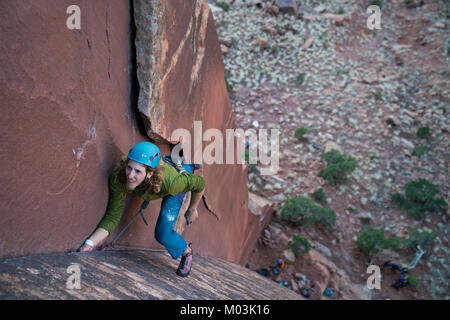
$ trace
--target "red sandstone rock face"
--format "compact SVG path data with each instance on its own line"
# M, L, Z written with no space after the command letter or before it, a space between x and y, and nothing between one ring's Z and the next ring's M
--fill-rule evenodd
M132 61L131 2L91 1L81 3L81 30L69 30L66 26L68 4L60 1L37 0L0 1L0 35L3 43L0 55L0 96L2 104L0 170L1 174L0 257L75 250L94 230L105 212L108 198L107 178L115 162L136 143L147 139L138 128L140 123L132 96L133 66ZM184 0L158 1L134 1L134 10L137 30L136 53L140 91L138 107L143 117L147 134L157 140L164 154L169 152L170 133L177 128L192 130L194 120L203 120L203 129L216 128L225 133L225 128L233 128L234 120L224 81L222 58L212 15L205 1ZM258 217L248 211L246 173L241 165L204 165L207 196L212 209L221 216L220 220L207 211L201 202L199 209L200 218L182 234L186 240L192 243L195 251L239 262L262 228ZM151 202L145 213L151 226L147 227L139 219L122 236L118 243L135 247L159 247L154 238L154 228L161 204L161 200ZM123 218L116 232L120 230L137 211L143 199L128 197Z
M213 16L206 1L194 0L152 1L134 0L134 8L136 29L136 51L140 89L138 108L143 118L148 136L162 143L178 139L171 136L175 129L183 128L189 131L194 139L194 121L202 121L202 135L207 129L214 128L220 130L225 138L225 130L234 127L234 119L224 79L224 67ZM204 168L203 173L206 180L206 195L213 211L220 215L220 221L200 204L199 218L195 224L185 230L183 235L186 240L192 243L195 251L239 261L245 249L244 243L248 240L247 226L256 219L248 210L248 192L246 182L246 170L240 165L211 164L206 166L203 162ZM137 224L124 239L123 243L143 246L153 240L153 225L148 229L142 224ZM194 161L194 153L202 152L193 149L195 143L192 139L191 144ZM157 215L159 207L155 207L150 215ZM203 150L210 143L202 142Z
M136 130L137 122L130 106L130 9L127 1L92 1L80 3L81 15L81 30L69 30L66 25L68 3L63 1L34 0L0 1L0 36L2 40L2 48L0 54L1 139L0 168L1 175L0 256L5 257L35 253L64 251L77 248L94 229L106 210L108 193L107 178L113 164L121 152L127 152L130 145L145 138Z

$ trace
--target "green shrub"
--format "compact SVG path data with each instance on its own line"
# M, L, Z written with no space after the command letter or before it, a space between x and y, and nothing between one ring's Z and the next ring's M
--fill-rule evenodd
M383 230L379 230L366 226L365 226L355 242L356 246L367 256L365 257L370 257L384 249L390 248L395 250L399 249L400 245L400 241L397 237L392 237L386 238Z
M322 187L318 189L313 193L313 198L320 203L327 203L327 198Z
M335 70L338 75L347 74L349 74L349 71L340 69L339 67L336 67Z
M228 80L230 76L230 71L226 69L224 71L224 75L226 86L228 92L232 92L234 88L232 84L230 84Z
M401 245L401 239L397 237L393 236L393 237L386 238L384 244L386 248L390 248L391 249L396 250L400 249Z
M281 218L289 221L295 223L301 224L302 226L307 228L311 226L315 223L321 223L325 227L329 227L335 224L337 217L335 213L332 209L323 207L319 204L310 199L307 196L301 195L296 198L287 199L281 208L280 213Z
M251 150L247 149L244 152L244 159L246 162L250 170L254 170L256 168L256 164L250 164L250 151Z
M425 154L425 153L429 151L430 148L427 146L415 146L412 154L415 156L420 157Z
M409 275L407 278L407 283L413 287L417 289L420 289L420 280L416 277Z
M330 228L336 223L337 217L335 213L332 209L328 208L323 208L322 206L322 210L319 210L313 218L314 222L318 222L324 226L326 228Z
M304 82L306 77L305 73L301 73L296 77L295 81L297 85L302 85Z
M424 212L434 212L439 211L442 207L446 207L447 205L443 198L435 197L439 192L439 189L437 188L431 183L425 179L420 179L415 181L411 181L406 184L405 191L405 196L398 193L393 194L391 199L393 203L398 205L410 215L416 219L424 218Z
M418 129L416 133L417 137L419 137L421 139L428 139L430 136L430 128L427 126L423 126L419 128Z
M300 140L304 138L303 136L307 133L307 128L303 127L301 127L295 130L295 132L294 137Z
M381 9L383 4L382 1L383 0L371 0L370 5L376 5Z
M227 2L223 1L218 1L216 2L216 6L217 6L221 8L225 11L228 11L230 9L230 5Z
M382 93L381 91L377 91L375 94L374 92L374 96L375 100L382 100Z
M327 181L332 184L336 184L348 181L347 175L354 170L357 166L357 161L353 158L340 153L337 149L332 149L332 150L322 155L321 158L326 160L328 166L319 172L318 176L323 178Z
M291 242L290 240L288 243L289 247L291 248L297 258L300 254L304 254L308 253L310 249L310 245L308 240L304 237L296 235L294 235Z
M337 14L345 14L345 12L342 7L339 7L338 12L337 10Z
M412 227L414 228L410 228L410 232L409 236L405 239L403 241L403 245L407 248L409 248L415 251L418 245L423 249L431 247L433 243L437 236L437 232L435 231L421 231L416 227Z

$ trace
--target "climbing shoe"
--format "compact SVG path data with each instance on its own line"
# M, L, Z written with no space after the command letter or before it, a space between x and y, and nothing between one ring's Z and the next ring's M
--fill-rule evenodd
M186 255L182 255L179 267L178 266L177 272L176 272L178 276L184 277L188 276L191 270L192 262L192 258L193 252L191 247L191 252L192 253L190 253ZM190 248L192 243L188 243Z

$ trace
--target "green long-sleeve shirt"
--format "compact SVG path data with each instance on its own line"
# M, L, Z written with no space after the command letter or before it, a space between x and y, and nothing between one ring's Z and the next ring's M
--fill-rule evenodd
M115 179L119 168L119 162L114 168L109 178L109 197L107 209L105 214L98 226L106 230L111 234L115 229L119 223L122 216L124 206L124 202L127 194L134 194L139 196L145 200L153 200L162 198L168 195L176 195L176 194L190 191L195 192L201 192L205 186L205 181L203 177L187 173L180 173L173 167L166 163L163 169L163 181L161 185L161 189L159 193L155 194L149 192L138 188L131 190L126 189L126 186Z

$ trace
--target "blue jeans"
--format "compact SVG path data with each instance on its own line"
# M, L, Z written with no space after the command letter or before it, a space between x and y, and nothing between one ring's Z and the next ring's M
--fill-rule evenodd
M179 258L187 248L187 242L173 229L177 219L185 193L181 193L176 195L169 195L163 198L160 212L155 229L155 239L166 248L173 259ZM189 165L182 165L188 173L192 173L192 167Z

